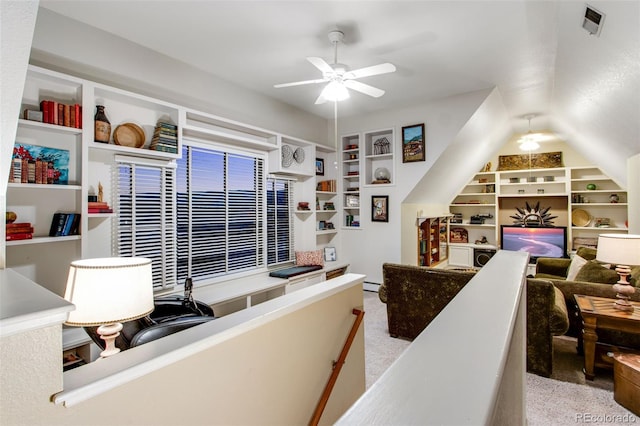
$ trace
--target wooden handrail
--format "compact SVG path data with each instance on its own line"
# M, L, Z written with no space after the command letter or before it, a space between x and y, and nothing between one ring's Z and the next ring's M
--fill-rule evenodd
M364 315L365 311L353 308L352 312L356 317L356 318L338 359L333 365L333 370L322 394L312 418L309 423L310 426L317 426L324 410L337 379L343 364L344 364L349 351Z

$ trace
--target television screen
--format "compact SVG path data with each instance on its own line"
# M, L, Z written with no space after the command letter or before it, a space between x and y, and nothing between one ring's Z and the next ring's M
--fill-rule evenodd
M534 262L537 258L542 257L562 258L566 257L567 245L567 231L566 227L528 227L501 225L501 248L505 250L518 251L524 251L530 253L530 262Z

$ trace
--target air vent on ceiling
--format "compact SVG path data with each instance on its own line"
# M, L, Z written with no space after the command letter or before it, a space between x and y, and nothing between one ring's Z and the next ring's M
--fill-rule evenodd
M599 36L603 23L605 15L588 5L586 7L582 26L586 30L592 35Z

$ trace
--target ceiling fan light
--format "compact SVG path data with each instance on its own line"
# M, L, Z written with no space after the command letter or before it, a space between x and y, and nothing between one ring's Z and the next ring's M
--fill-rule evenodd
M532 139L527 138L523 138L520 143L519 148L524 151L531 151L536 150L540 147L539 143Z
M331 81L323 90L321 94L326 100L331 101L341 101L349 98L350 96L347 88L341 83L337 81Z

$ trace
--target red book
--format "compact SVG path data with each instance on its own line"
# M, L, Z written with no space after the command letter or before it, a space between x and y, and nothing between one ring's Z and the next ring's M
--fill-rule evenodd
M18 234L7 234L6 237L6 241L19 240L32 239L32 233L20 233Z
M6 231L6 235L12 235L26 233L33 233L35 229L31 226L24 226L26 227L16 228L7 228Z
M57 125L58 123L58 102L54 101L50 101L51 106L50 104L51 109L50 113L51 123Z
M76 126L76 113L75 108L72 104L70 107L70 120L69 127L71 127L75 128Z
M91 208L107 208L109 207L107 202L89 201L88 203L88 207Z
M78 128L82 128L81 112L81 108L79 104L76 103L74 106L75 112L75 127Z
M57 124L63 126L64 126L64 104L58 104L58 117Z
M113 213L113 209L109 208L88 208L88 213L92 214L97 213Z
M49 113L48 102L47 100L43 100L40 104L40 108L43 114L43 123L49 123Z
M31 226L31 223L29 222L17 223L19 222L15 222L7 224L6 223L6 227L7 229L14 228L18 228L27 226Z
M70 105L64 105L64 126L69 127L70 127Z

